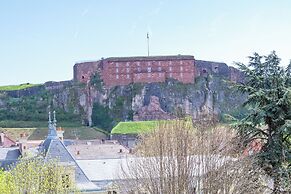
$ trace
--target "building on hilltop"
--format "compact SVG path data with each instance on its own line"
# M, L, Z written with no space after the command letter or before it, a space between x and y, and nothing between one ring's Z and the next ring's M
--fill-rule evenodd
M187 55L178 55L176 56L163 56L141 57L113 57L104 59L94 62L77 63L74 67L74 80L80 82L87 83L92 75L96 72L100 73L102 79L107 87L111 87L119 85L127 85L131 83L141 83L164 82L168 78L172 78L177 80L183 83L193 83L195 76L195 61L193 56Z
M175 79L183 83L194 83L195 78L199 76L218 75L235 82L243 82L244 75L239 70L224 63L199 60L195 60L193 55L176 55L174 56L170 56L128 57L113 57L102 59L98 61L86 62L78 63L74 65L74 81L86 83L90 80L91 76L98 72L106 87L110 87L122 85L127 85L133 83L143 83L164 82L169 78Z

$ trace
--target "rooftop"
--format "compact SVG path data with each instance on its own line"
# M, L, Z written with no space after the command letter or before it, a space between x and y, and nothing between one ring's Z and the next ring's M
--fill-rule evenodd
M142 56L124 57L112 57L106 58L106 60L111 61L117 62L122 61L126 62L127 61L149 61L156 60L160 61L167 60L194 60L194 56L188 55L171 55L167 56Z
M9 148L0 148L0 160L14 160L18 159L18 158L20 155L19 147L13 147Z
M74 158L78 160L81 159L91 160L95 159L112 158L118 158L127 156L129 154L129 150L123 146L116 142L108 143L103 143L105 144L100 143L98 144L88 141L87 144L72 144L67 146L68 151L72 154Z

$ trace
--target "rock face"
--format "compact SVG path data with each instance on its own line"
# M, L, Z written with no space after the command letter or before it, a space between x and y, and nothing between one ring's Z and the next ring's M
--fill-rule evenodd
M244 102L245 97L231 88L229 81L239 82L243 81L243 77L239 71L229 67L225 63L220 63L201 61L196 60L197 74L194 83L185 84L173 79L166 79L165 82L158 83L133 83L126 85L107 88L103 82L97 75L101 72L96 72L96 76L92 80L92 75L83 74L85 78L79 77L87 81L83 83L73 81L55 82L48 82L41 86L24 91L4 92L0 93L0 114L5 115L9 109L12 117L17 105L20 110L21 115L25 115L22 110L21 104L26 97L33 97L36 105L35 107L45 113L41 118L46 119L46 115L47 109L57 108L64 111L64 115L69 113L73 115L78 115L83 124L88 125L92 125L92 120L96 115L93 114L94 105L98 104L108 109L108 115L103 116L111 117L115 123L128 120L146 120L171 119L178 116L189 115L196 119L208 119L219 118L222 113L235 114L240 111L240 106ZM87 63L88 69L92 68L92 64ZM94 68L99 65L94 63ZM27 101L27 107L31 101ZM101 109L97 111L105 111Z
M159 100L159 98L155 96L150 96L150 101L149 105L145 106L144 106L138 110L138 112L133 116L133 120L135 121L152 120L167 120L174 119L175 117L169 113L167 113L162 109L161 108Z

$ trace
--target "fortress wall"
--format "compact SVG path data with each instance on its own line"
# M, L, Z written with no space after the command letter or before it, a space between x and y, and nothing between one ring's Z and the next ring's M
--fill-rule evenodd
M143 57L114 57L98 60L100 61L77 63L74 67L74 80L79 82L86 83L90 80L91 75L98 71L105 84L106 87L112 87L120 85L127 85L131 83L141 83L164 82L166 79L171 78L175 79L183 83L193 83L196 77L200 76L215 75L221 76L236 82L240 82L243 80L243 76L240 71L233 67L229 67L224 63L213 62L209 61L195 60L193 56L183 55L179 55L175 56L165 56Z

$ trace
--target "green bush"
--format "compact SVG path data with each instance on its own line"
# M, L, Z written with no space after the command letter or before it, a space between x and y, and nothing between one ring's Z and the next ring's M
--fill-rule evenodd
M104 106L97 103L95 103L93 104L92 117L92 121L93 125L105 130L110 131L110 128L111 130L113 124L113 120L110 115L109 113L110 111L108 107L104 107Z

